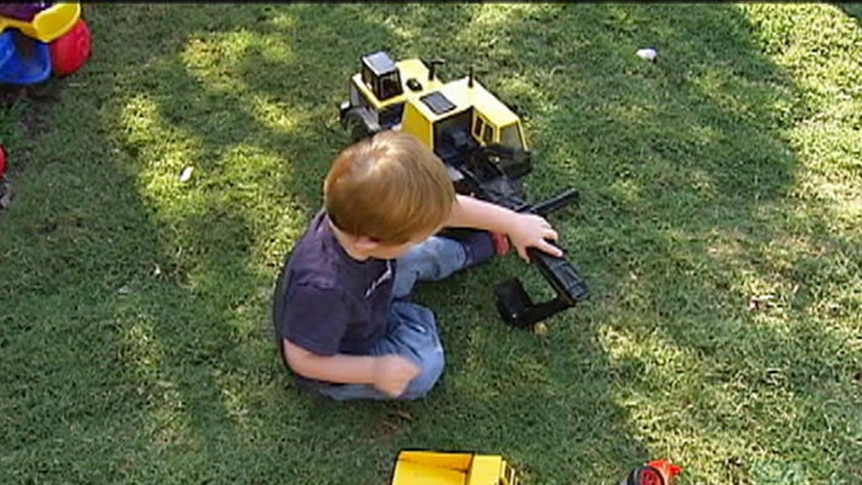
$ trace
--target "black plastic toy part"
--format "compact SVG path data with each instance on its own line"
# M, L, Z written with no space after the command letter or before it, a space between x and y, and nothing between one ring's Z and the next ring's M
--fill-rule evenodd
M582 277L576 267L563 257L556 257L531 247L527 252L531 262L536 266L555 291L556 297L540 303L534 303L518 278L509 279L498 285L494 290L498 310L502 318L511 325L521 328L531 328L534 324L551 316L589 297L589 291ZM543 215L563 207L572 201L578 199L578 191L570 189L555 197L537 205L518 208L518 212L530 212Z

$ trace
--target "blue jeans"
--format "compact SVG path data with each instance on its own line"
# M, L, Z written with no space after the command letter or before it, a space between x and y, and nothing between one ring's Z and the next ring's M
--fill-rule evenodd
M466 246L452 239L434 236L423 242L415 245L406 253L397 259L392 301L387 318L387 330L385 336L371 347L369 355L399 354L413 361L421 370L420 374L409 383L404 393L396 399L410 400L424 397L431 389L441 376L445 363L442 345L439 338L434 316L430 310L406 300L417 282L443 279L458 270L473 264ZM360 384L318 384L313 386L315 390L335 400L366 399L393 399L370 385Z

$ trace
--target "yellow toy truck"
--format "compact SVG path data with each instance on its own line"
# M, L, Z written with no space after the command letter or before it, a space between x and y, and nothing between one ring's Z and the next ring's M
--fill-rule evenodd
M440 60L426 62L419 59L407 59L395 63L386 51L377 51L361 57L362 70L352 76L349 85L349 98L340 105L340 121L355 142L383 130L399 129L415 136L435 152L448 169L457 192L474 196L519 211L544 215L566 205L578 197L578 192L571 189L543 202L533 205L526 201L521 178L532 170L531 158L520 119L512 110L475 80L472 69L469 76L445 83L436 74ZM556 297L536 305L517 278L507 280L495 288L498 310L505 321L517 327L532 327L542 320L588 298L589 291L578 271L565 257L558 258L531 248L528 255L556 292Z
M399 453L390 485L519 485L518 472L501 456L470 453L405 450Z

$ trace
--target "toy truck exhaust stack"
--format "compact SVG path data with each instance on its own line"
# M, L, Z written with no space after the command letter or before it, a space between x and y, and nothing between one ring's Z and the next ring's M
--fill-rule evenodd
M340 120L345 129L349 130L354 142L384 130L399 129L415 136L433 150L447 167L457 192L495 203L520 212L533 212L544 216L567 205L578 197L577 191L570 189L546 201L533 205L528 202L520 179L532 170L531 159L519 117L474 79L472 71L468 77L444 83L436 74L440 60L426 61L411 58L395 63L385 51L378 51L361 57L362 69L352 77L349 86L349 99L340 105ZM531 248L528 256L556 292L556 297L540 303L534 303L517 277L498 284L494 291L499 312L506 322L517 327L527 328L588 298L589 291L578 271L565 257L559 258Z

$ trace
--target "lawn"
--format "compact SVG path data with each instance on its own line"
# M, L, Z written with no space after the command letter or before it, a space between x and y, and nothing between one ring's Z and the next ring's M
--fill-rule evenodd
M636 464L664 456L685 467L676 484L862 484L862 81L862 8L852 4L328 4L164 5L104 3L84 7L94 38L94 56L81 72L51 83L48 97L22 98L0 107L0 137L10 153L16 195L0 221L0 483L202 483L386 484L398 449L418 448L503 454L521 469L527 484L615 484ZM275 354L269 317L274 279L284 257L321 201L322 176L347 139L336 112L362 54L382 48L397 58L444 58L443 78L463 77L473 65L478 79L520 113L536 157L526 188L536 200L573 186L582 194L580 205L551 218L593 292L590 301L551 319L544 337L506 327L496 313L490 288L504 278L520 275L531 289L543 289L541 276L513 255L421 289L419 300L436 310L449 363L443 379L428 398L419 402L333 403L297 390ZM657 62L643 61L634 52L647 46L659 49ZM185 167L194 168L190 180L179 180Z

